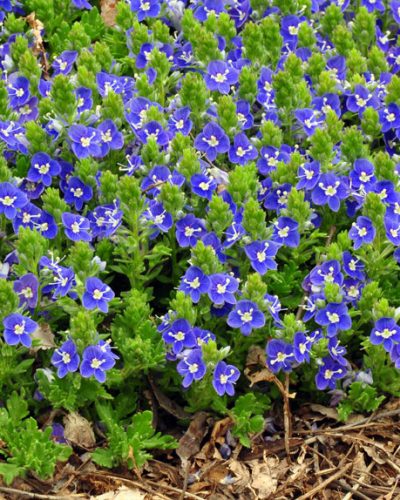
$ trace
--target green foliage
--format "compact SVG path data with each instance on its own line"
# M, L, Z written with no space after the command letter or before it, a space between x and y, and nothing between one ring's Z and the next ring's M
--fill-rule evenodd
M177 442L172 436L164 435L154 430L152 423L152 413L148 411L134 414L126 425L122 426L118 424L117 419L110 405L97 404L96 409L103 423L108 428L106 433L108 445L106 448L97 448L92 454L93 461L103 467L111 468L120 465L124 465L130 468L140 469L151 456L148 450L157 449L172 449L177 446Z
M262 431L264 427L264 419L263 415L270 406L270 399L265 395L257 394L257 396L253 393L248 393L248 394L238 397L235 402L234 406L231 411L231 415L234 421L234 424L232 430L232 434L237 437L242 445L249 448L251 445L250 437L255 434Z
M384 400L385 396L379 396L375 387L362 382L354 382L350 385L347 397L341 401L338 407L339 420L346 421L353 412L372 412L378 409L381 404Z
M3 443L1 454L5 457L5 462L0 464L0 473L7 485L11 484L15 477L24 475L28 472L34 472L42 479L49 479L53 475L57 461L67 461L72 451L68 446L58 444L50 439L52 428L48 427L42 431L38 428L36 420L28 416L28 406L23 397L14 392L7 401L6 408L0 408L0 439Z

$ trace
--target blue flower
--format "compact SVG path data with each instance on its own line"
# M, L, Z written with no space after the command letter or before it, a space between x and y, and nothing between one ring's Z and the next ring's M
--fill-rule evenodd
M318 119L318 112L308 108L296 110L294 114L296 118L302 125L307 135L309 136L313 135L316 129L322 125L323 121Z
M29 318L18 313L12 313L3 319L4 330L3 334L5 342L10 345L16 345L20 343L27 348L31 347L32 343L31 334L37 329L38 325L36 322Z
M205 226L202 221L191 214L189 214L176 222L176 238L178 242L181 247L191 247L196 246L197 240L201 239L206 232Z
M225 393L230 396L234 396L234 385L240 376L240 372L235 366L226 364L224 361L219 361L216 366L214 371L213 378L213 386L218 395L222 397Z
M392 216L387 213L384 218L384 223L386 235L389 241L390 241L396 246L400 246L400 216ZM1 202L1 197L0 200Z
M242 130L246 130L252 128L254 121L253 115L251 113L250 105L247 101L243 100L238 100L236 103L236 113L239 124L239 126Z
M45 294L53 292L54 298L67 295L71 288L75 283L75 276L72 268L64 267L44 256L39 260L40 267L45 275L51 274L51 282L43 287L43 293Z
M153 227L157 228L156 232L151 235L151 239L152 238L158 235L159 231L166 232L172 227L173 223L172 215L164 209L163 205L155 200L151 200L149 204L148 208L144 213L144 217L149 221L153 222Z
M299 181L296 186L296 189L301 189L312 190L317 184L320 177L320 163L316 161L306 163L302 164L299 168L297 174Z
M354 94L351 94L347 99L346 104L348 109L353 112L358 113L360 118L367 107L372 107L376 109L378 108L380 103L378 98L374 94L374 92L369 91L367 88L361 85L356 85L354 90Z
M98 156L102 157L106 156L110 150L118 150L122 148L124 144L124 140L123 133L119 132L115 124L111 119L107 119L98 125L97 129L100 133L100 140L101 154Z
M57 368L57 374L59 378L64 378L69 372L73 372L77 371L79 364L80 360L75 343L70 339L69 339L60 346L60 348L56 349L53 354L51 359L51 363Z
M374 174L374 165L370 161L366 159L361 158L354 161L353 169L349 175L351 186L353 188L358 189L362 186L365 188L369 188L373 186L376 182L376 178Z
M316 313L315 319L316 323L322 326L327 326L327 331L328 337L332 337L336 335L339 331L343 331L351 329L352 322L347 309L346 305L342 303L330 303L324 308L320 310Z
M19 297L19 307L26 306L29 308L33 309L37 306L38 296L39 282L36 276L32 273L28 273L19 278L18 280L14 281L13 286L14 290Z
M330 355L332 359L338 363L343 366L347 366L348 364L347 360L343 357L347 352L346 348L344 346L340 345L340 342L337 337L330 337L328 343L328 350Z
M104 313L108 313L108 302L113 299L115 295L113 291L109 286L104 283L99 279L95 277L91 277L86 280L85 291L82 297L82 304L86 309L91 310L96 308L100 309Z
M327 283L335 283L339 285L342 285L344 278L341 272L340 267L340 263L336 260L329 260L318 266L317 266L311 271L309 276L311 284L315 286L322 287Z
M192 191L199 196L206 199L211 200L213 192L217 189L217 184L214 178L204 174L198 173L199 174L194 174L191 178Z
M341 200L347 197L347 190L342 180L333 173L326 173L321 175L319 180L312 192L312 201L317 205L323 205L328 204L331 210L335 212L339 211Z
M279 372L281 369L285 372L290 372L292 369L292 364L294 361L294 351L292 345L283 341L279 339L273 339L268 342L266 349L266 359L268 368L275 373Z
M160 12L161 6L161 0L130 0L130 4L131 10L137 14L138 20L140 23L147 18L152 18L157 17Z
M306 336L304 332L296 332L294 336L293 343L293 351L294 357L297 363L310 362L310 354L313 343L310 338Z
M90 88L82 87L80 87L75 90L75 94L77 99L77 110L79 114L83 113L84 111L91 110L92 106L93 106L92 91Z
M91 187L85 184L77 177L71 176L68 180L67 184L63 188L65 201L70 205L74 205L77 210L82 210L84 204L92 199L93 195L93 191Z
M214 161L218 154L226 153L229 149L229 139L222 128L218 124L212 123L208 123L204 128L202 132L195 138L194 145L196 149L200 151L205 153L207 157L210 161Z
M230 87L238 82L239 72L234 68L229 66L226 62L219 60L215 61L211 61L208 65L207 70L205 77L205 82L209 90L214 91L220 92L222 94L228 94L230 90Z
M278 243L290 247L297 247L300 242L300 236L298 230L299 225L298 222L289 217L280 217L275 223L274 225L273 240Z
M389 317L384 317L377 320L371 332L370 337L370 342L374 345L384 344L383 345L386 351L390 352L393 346L394 342L400 342L400 327L396 323L394 319Z
M54 72L54 76L60 74L66 75L69 74L76 59L77 59L78 53L77 51L65 51L61 54L55 59L52 65Z
M265 315L260 311L255 303L249 300L240 300L235 306L228 316L227 323L231 328L240 328L241 333L246 336L250 334L253 329L262 328L265 324Z
M266 195L264 203L264 207L270 210L274 210L278 213L286 207L288 200L289 194L293 186L289 183L286 183L274 189L273 189Z
M29 84L29 80L25 77L21 76L17 76L16 77L14 73L9 79L7 86L9 101L10 106L15 109L24 105L29 101L30 97Z
M200 268L195 266L190 266L187 270L185 274L182 278L179 289L185 292L185 294L189 295L194 303L196 303L199 301L202 294L208 293L210 285L210 280L203 272Z
M258 152L255 146L251 144L251 143L244 132L237 134L234 138L234 144L230 147L228 155L229 159L232 163L243 165L254 159L258 157Z
M178 354L185 348L193 348L197 347L196 339L191 326L187 320L183 319L176 319L172 324L163 334L162 338L167 344L171 344L173 353Z
M106 375L105 371L111 369L115 364L115 358L105 351L98 345L93 345L85 348L82 354L82 362L80 368L81 377L88 378L94 376L98 382L103 383L106 379Z
M16 187L8 182L2 182L0 185L0 213L4 213L5 217L9 219L14 219L17 213L17 209L24 207L28 203L28 199L25 193L24 193Z
M27 177L29 181L36 182L41 182L45 186L50 186L52 182L52 177L58 175L61 171L61 167L57 161L52 159L48 154L44 153L37 153L32 156L31 162L31 166L27 173Z
M184 377L181 385L185 388L189 387L193 381L197 381L202 379L206 372L206 366L203 360L202 355L202 351L199 347L190 351L190 353L186 356L178 363L177 368L178 373Z
M376 232L371 220L367 217L363 216L358 217L356 222L353 222L349 234L350 239L354 241L354 249L356 250L364 244L368 244L372 242L375 238Z
M79 159L83 159L89 156L101 156L101 135L99 131L94 128L81 125L72 125L68 131L68 135L72 142L71 146L74 153Z
M388 132L391 128L396 129L400 127L400 107L395 103L391 103L379 111L379 117L381 125L381 129L383 133Z
M354 257L350 252L346 251L343 254L343 268L346 273L351 277L358 280L362 281L365 279L365 275L364 270L365 266L358 257Z
M190 118L190 108L186 106L176 110L170 117L168 121L169 129L173 134L180 133L186 136L189 134L192 128L193 124Z
M281 246L277 243L272 241L264 240L266 241L256 241L249 244L244 247L245 252L247 256L250 260L251 265L255 271L262 275L263 275L269 270L277 270L277 265L274 259L278 250Z
M92 237L89 232L90 230L90 221L85 217L75 214L66 212L62 214L62 220L64 227L66 236L73 241L91 241Z
M165 131L160 123L156 121L150 121L138 130L135 130L135 133L141 142L147 143L149 139L154 139L159 146L165 146L169 141L168 135Z
M234 294L237 292L239 284L237 279L227 274L218 273L213 275L209 276L210 282L210 287L208 293L210 299L214 304L218 305L222 305L225 303L232 304L236 304L236 299Z
M72 5L78 9L86 9L90 10L92 7L90 3L86 0L72 0Z
M315 381L316 385L319 390L323 390L327 388L334 389L336 388L336 381L343 378L347 374L347 369L342 365L330 357L326 357L322 359L322 363L316 376Z

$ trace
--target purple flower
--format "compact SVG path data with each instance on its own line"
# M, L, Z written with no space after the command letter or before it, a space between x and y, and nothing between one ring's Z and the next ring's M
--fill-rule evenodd
M227 323L231 328L240 328L241 333L246 336L250 334L253 329L262 328L265 324L265 319L264 314L260 311L255 303L249 300L240 300L235 306L228 316Z
M391 4L390 2L390 6L393 16L394 20L399 24L400 24L400 0L392 0Z
M285 372L290 372L292 368L292 364L294 361L294 353L292 345L283 341L279 339L273 339L268 342L266 349L267 361L267 365L272 372L276 373L280 371L281 369Z
M199 348L195 348L186 356L178 363L177 368L178 373L184 377L182 383L182 387L186 388L190 386L195 379L197 381L202 379L206 372L206 366L203 361L202 354L202 350Z
M95 277L91 277L86 280L85 289L82 299L82 304L86 309L91 310L96 308L100 309L104 313L108 313L108 302L113 299L115 295L113 291L109 286L104 283L99 279Z
M243 130L246 130L252 128L254 121L253 115L251 113L250 105L247 101L243 100L238 100L236 103L236 112L240 128Z
M209 291L210 283L209 279L203 272L200 268L195 266L190 266L187 270L180 283L179 290L183 290L185 294L189 295L194 303L197 303L200 299L201 295L206 293Z
M306 163L302 164L299 168L297 174L299 181L296 186L296 189L301 189L312 190L317 184L320 177L320 163L316 161Z
M384 317L377 320L371 332L370 337L370 341L373 345L377 345L382 344L387 352L390 352L395 342L400 342L400 327L396 323L394 319L389 317Z
M196 339L191 326L187 320L181 318L174 321L164 333L162 337L165 342L172 345L172 350L174 354L178 354L185 348L193 348L197 347Z
M14 219L17 213L17 209L24 207L28 203L28 199L25 193L24 193L16 187L8 182L0 183L0 213L4 213L5 217L9 219Z
M368 244L372 242L375 238L376 232L371 220L367 217L363 216L358 217L356 222L353 222L349 234L350 239L354 241L354 249L356 250L364 244Z
M68 181L65 187L63 188L65 201L70 205L74 205L77 210L81 210L84 204L92 199L93 195L93 191L91 187L85 184L77 177L69 177Z
M258 152L255 146L251 144L251 143L244 132L237 134L234 138L234 144L230 147L228 155L229 159L232 163L243 165L254 159L258 157Z
M51 359L51 363L57 368L57 374L59 378L64 378L69 372L73 372L77 371L79 364L80 358L77 353L77 349L75 344L70 338L60 346L60 348L56 349L53 354Z
M207 70L205 77L205 82L209 90L218 92L222 94L228 94L230 90L230 87L238 82L239 71L234 68L229 66L226 62L219 60L215 61L211 61L208 65Z
M330 357L326 357L322 359L322 364L315 378L316 385L319 390L323 390L327 388L334 389L336 388L336 381L343 378L347 374L347 369L336 361Z
M59 163L51 158L47 153L38 153L34 154L31 160L31 166L28 172L27 177L29 181L36 182L41 182L45 186L50 186L52 182L52 177L58 175L61 171L61 167Z
M234 385L240 376L240 372L235 366L226 364L224 361L219 361L216 366L214 371L212 384L215 390L219 396L223 396L226 392L229 396L234 396Z
M111 119L107 119L98 125L97 129L100 133L101 143L100 142L101 152L100 157L106 156L110 150L118 150L122 148L124 144L124 140L123 133L119 132L115 124Z
M16 345L20 343L24 346L28 348L32 346L32 340L30 335L37 329L38 325L36 322L29 318L18 313L12 313L3 319L4 330L3 334L5 342L10 345Z
M284 146L280 149L270 146L263 146L260 151L261 155L257 162L257 167L261 175L267 175L276 169L279 162L287 163L290 159L290 155Z
M205 227L202 221L191 214L188 214L177 222L176 223L176 238L178 242L181 247L192 247L196 245L198 239L200 239L205 235L206 231Z
M79 159L83 159L89 156L101 156L101 135L99 131L94 128L81 125L72 125L68 131L68 135L72 142L71 146L74 153Z
M214 303L212 304L221 305L225 303L232 304L236 304L236 299L234 294L237 292L239 284L237 279L232 276L225 274L220 273L209 276L210 280L210 287L208 293L210 300Z
M51 274L51 283L43 287L43 293L45 294L53 291L53 297L64 296L69 292L71 288L75 283L75 276L73 270L70 268L64 267L45 256L40 259L39 264L45 275Z
M54 70L54 76L60 74L66 75L69 74L76 59L77 59L78 53L77 51L64 51L61 55L56 58L53 63L52 66Z
M339 211L341 200L347 197L347 190L342 180L333 173L326 173L321 175L319 180L312 192L312 201L317 205L323 205L328 204L331 210L335 212Z
M157 17L160 12L161 6L161 0L130 0L130 4L131 10L137 14L138 20L140 23L147 18L152 18Z
M33 273L28 273L23 276L17 280L13 282L14 291L18 294L19 298L19 307L26 306L32 309L36 307L38 298L38 293L39 283L37 278Z
M365 7L368 11L370 13L374 12L376 10L382 12L386 11L385 10L385 6L382 0L361 0L361 5Z
M264 207L270 210L274 210L278 213L284 208L286 207L288 201L288 197L292 187L291 183L286 183L281 185L275 189L270 190L270 192L265 196Z
M200 151L205 153L207 157L210 161L214 161L218 154L226 153L229 149L229 139L222 128L218 124L212 123L208 123L204 128L202 132L195 138L194 145L196 149Z
M250 260L251 265L255 271L262 275L263 275L269 270L277 270L277 265L274 259L278 250L281 246L277 243L272 241L265 240L267 241L256 241L249 244L244 247L244 250L247 256Z
M339 331L343 331L351 329L352 322L347 309L346 305L342 303L330 303L324 308L320 310L316 313L315 319L316 323L322 326L327 326L327 331L328 337L332 337L336 335Z
M278 243L293 248L298 246L300 242L300 236L298 230L299 225L298 222L289 217L280 217L275 223L274 225L273 240Z
M105 371L111 369L115 364L115 358L105 351L98 345L92 345L94 346L89 346L82 352L82 362L80 368L81 377L87 378L94 376L98 382L103 383L106 379Z
M89 233L90 229L90 221L85 217L75 214L66 212L62 214L62 220L64 227L66 236L73 241L91 241L92 237Z

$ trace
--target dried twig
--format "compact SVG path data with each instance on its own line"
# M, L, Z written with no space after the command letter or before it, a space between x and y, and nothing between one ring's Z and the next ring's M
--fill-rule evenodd
M87 494L68 494L67 496L63 495L50 495L35 493L30 492L14 488L0 486L0 492L19 495L18 499L25 496L30 498L46 500L69 500L73 498L87 498Z
M305 500L309 498L311 498L319 492L324 490L327 486L344 475L352 466L352 463L349 463L343 467L339 469L338 469L336 473L329 477L317 486L311 489L310 491L303 495L297 498L299 499L296 500Z

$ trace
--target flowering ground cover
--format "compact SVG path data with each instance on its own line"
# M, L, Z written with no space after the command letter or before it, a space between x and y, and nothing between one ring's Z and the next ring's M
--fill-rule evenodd
M103 469L141 471L153 453L187 465L182 488L197 481L184 441L209 418L219 426L211 436L219 460L228 460L237 449L266 449L275 435L282 434L289 464L294 415L308 402L344 423L355 413L367 415L400 396L400 79L400 1L396 0L129 0L111 1L63 0L0 0L1 39L0 122L0 322L0 475L7 486L23 477L46 481L82 457ZM205 431L198 431L194 440L199 447Z

